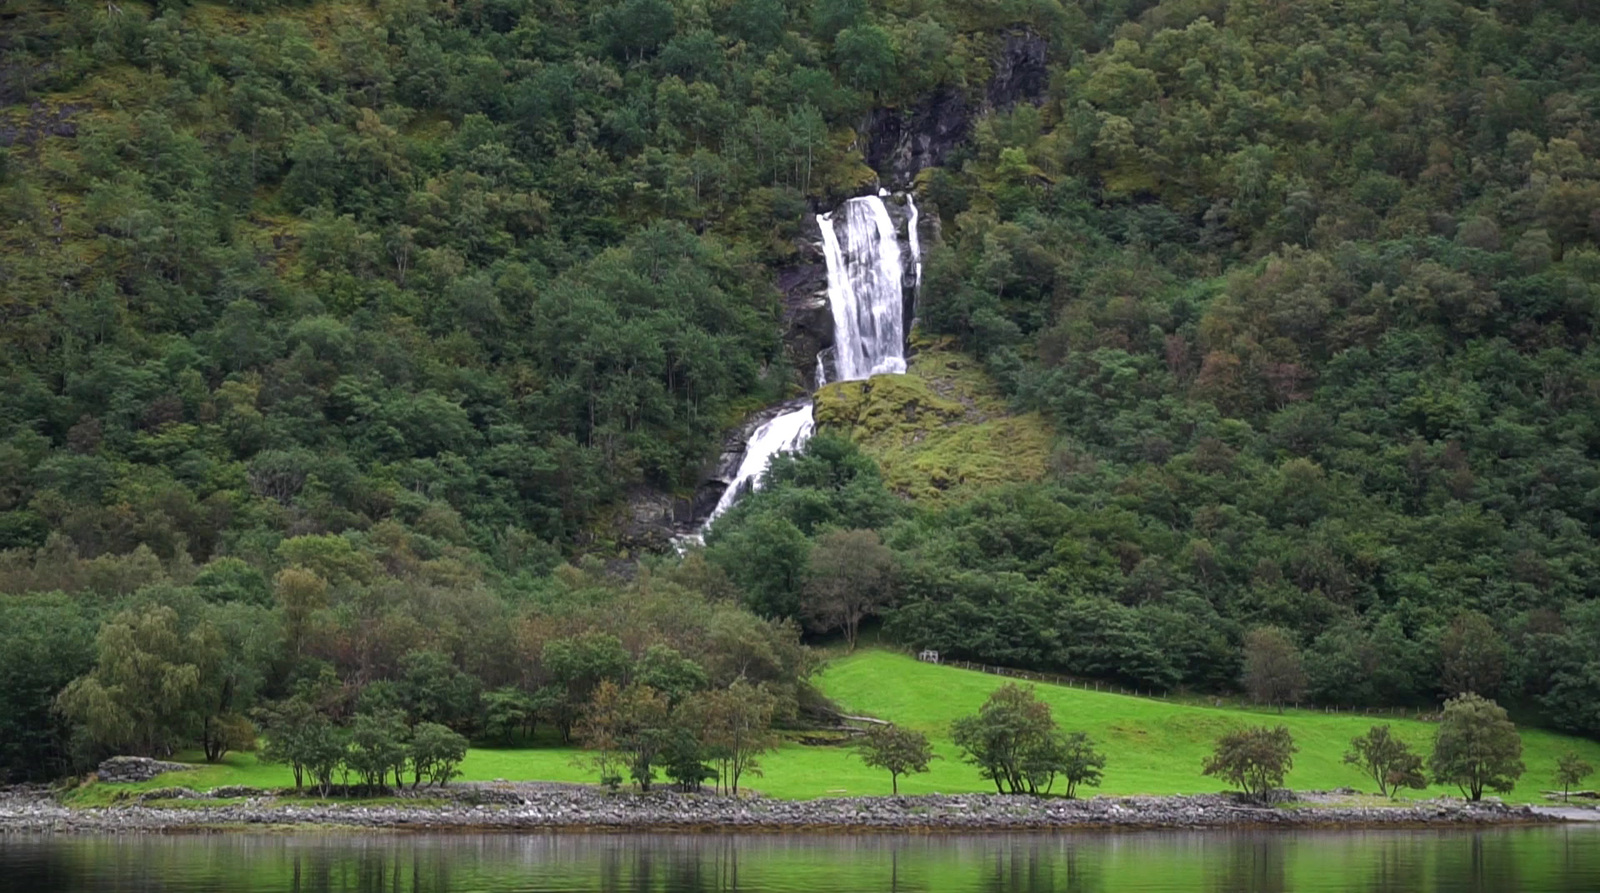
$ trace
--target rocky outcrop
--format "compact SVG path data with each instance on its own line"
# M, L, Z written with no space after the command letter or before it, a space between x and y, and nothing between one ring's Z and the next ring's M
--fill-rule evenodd
M1315 809L1287 809L1250 803L1225 795L1178 797L1101 797L1073 800L993 795L876 796L795 801L668 793L610 794L597 789L508 784L453 787L421 793L430 799L419 803L370 806L357 802L257 799L241 804L217 804L202 811L136 804L75 811L38 796L0 796L0 832L93 833L297 825L444 830L454 829L683 830L985 831L989 830L1382 827L1462 827L1561 821L1523 806L1436 800L1403 806L1365 807L1318 803Z
M27 115L0 120L0 149L16 145L33 145L48 137L76 137L78 128L74 119L85 109L81 106L69 104L50 106L37 101L31 104ZM0 105L8 104L4 101L6 95L4 67L0 65Z
M1028 31L1007 34L1003 48L995 61L995 73L986 89L986 111L1008 109L1021 102L1039 103L1048 87L1048 43L1043 37Z
M193 770L193 766L179 763L165 762L143 757L127 756L116 756L108 759L101 763L95 772L101 782L128 783L148 781L168 772Z
M961 92L953 88L943 88L908 108L878 108L871 111L861 130L864 142L863 153L869 166L878 172L880 180L888 189L909 189L918 172L926 168L941 166L952 151L967 139L973 115L972 106Z
M777 271L776 285L781 295L783 311L782 321L785 356L803 388L809 391L816 387L815 370L817 355L833 345L834 333L833 322L827 298L827 268L822 250L820 228L813 214L807 214L802 222L802 236L795 241L797 261Z
M978 99L953 88L942 88L909 107L873 109L859 130L866 163L877 172L883 185L892 190L908 189L921 169L943 165L951 153L967 140L973 119L988 112L1008 109L1021 102L1040 103L1048 85L1048 41L1029 30L1005 34L994 59L994 73Z
M647 488L639 488L630 493L624 505L624 514L617 529L618 545L630 550L659 553L668 550L681 525L686 522L692 512L690 500L676 498L663 492Z

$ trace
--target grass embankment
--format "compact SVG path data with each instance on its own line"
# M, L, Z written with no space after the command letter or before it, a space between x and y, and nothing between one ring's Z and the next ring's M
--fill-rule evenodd
M1350 740L1376 722L1389 721L1398 734L1426 753L1434 727L1427 723L1291 710L1284 713L1194 706L1041 684L1036 687L1064 729L1088 731L1109 759L1101 794L1173 794L1217 791L1224 785L1200 775L1200 765L1215 738L1225 730L1245 724L1286 724L1300 749L1288 784L1297 789L1372 788L1371 782L1341 760ZM955 718L976 711L988 694L1006 681L993 675L921 663L906 656L871 649L833 661L817 681L823 691L850 710L879 716L928 733L940 757L929 773L901 780L904 793L955 793L993 790L971 766L963 763L947 732ZM888 775L864 767L848 748L802 746L791 743L762 759L766 776L746 779L745 784L770 796L798 798L889 793ZM464 780L487 781L496 779L591 782L594 773L573 763L580 752L566 748L504 750L473 748L463 766ZM136 785L94 785L78 793L75 803L94 806L108 802L115 792L182 785L203 789L222 785L285 786L291 782L286 768L259 764L251 754L231 754L222 763ZM1600 744L1536 729L1522 729L1526 775L1507 801L1538 802L1541 789L1549 788L1558 755L1571 748L1600 765ZM1428 798L1457 791L1438 787L1408 795Z

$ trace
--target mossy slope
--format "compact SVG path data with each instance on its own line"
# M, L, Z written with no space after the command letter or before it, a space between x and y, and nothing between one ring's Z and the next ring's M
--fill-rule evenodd
M1043 479L1053 434L1039 413L1013 414L1000 393L978 363L942 341L920 345L920 352L911 360L907 374L826 385L816 395L816 418L820 426L850 437L879 462L890 489L916 501L937 502L959 497L985 486Z

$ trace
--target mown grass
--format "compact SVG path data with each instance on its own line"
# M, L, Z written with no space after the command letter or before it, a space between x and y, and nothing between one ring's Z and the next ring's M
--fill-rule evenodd
M1174 794L1218 791L1225 785L1200 773L1201 762L1218 734L1247 724L1287 725L1300 749L1288 781L1296 789L1372 788L1371 781L1341 760L1350 740L1378 721L1386 721L1421 753L1428 749L1434 726L1414 720L1375 720L1368 717L1290 710L1281 715L1269 710L1203 707L1043 684L1035 686L1064 729L1088 731L1108 758L1101 794ZM978 792L994 789L960 758L947 733L952 720L976 711L988 694L1007 680L992 675L918 662L910 657L881 650L866 650L833 660L817 680L821 689L849 710L872 714L927 733L939 756L929 773L900 780L904 794ZM795 799L889 793L888 775L865 767L849 748L808 746L791 742L761 759L764 776L745 778L743 785L769 796ZM591 782L596 777L577 748L548 747L527 749L472 748L462 767L464 780ZM286 787L293 783L287 768L261 764L252 753L229 754L222 762L132 785L91 785L74 792L69 801L80 806L108 805L119 790L134 792L175 785L203 789L224 785ZM1569 748L1600 765L1600 744L1542 730L1522 729L1527 772L1507 800L1536 803L1551 782L1557 758ZM1452 788L1436 787L1406 795L1420 799L1458 793Z
M1396 733L1425 755L1431 744L1434 725L1425 722L1290 710L1280 716L1276 711L1202 707L1042 684L1035 687L1064 729L1087 731L1109 758L1102 793L1190 793L1219 790L1224 785L1200 774L1201 763L1218 734L1242 725L1288 725L1299 748L1288 783L1297 789L1372 788L1372 782L1341 760L1351 740L1377 722L1389 722ZM1007 680L981 673L921 663L910 657L882 651L866 651L832 662L820 679L823 690L842 704L927 732L944 758L931 772L901 785L911 791L982 790L973 768L961 763L946 731L955 718L975 711L986 696ZM1600 758L1600 744L1543 730L1524 728L1522 734L1527 771L1507 800L1541 801L1540 790L1549 788L1558 757L1570 748L1593 762ZM1436 787L1409 795L1427 797L1458 793L1452 788Z

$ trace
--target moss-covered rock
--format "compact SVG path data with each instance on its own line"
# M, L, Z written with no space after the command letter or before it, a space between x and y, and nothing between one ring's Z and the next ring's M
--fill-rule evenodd
M959 497L985 486L1043 479L1053 437L1051 429L1037 413L1014 414L979 364L942 344L929 345L912 360L907 374L879 376L867 380L831 384L817 391L815 413L818 426L850 437L879 462L889 487L901 495L918 501L941 501Z

